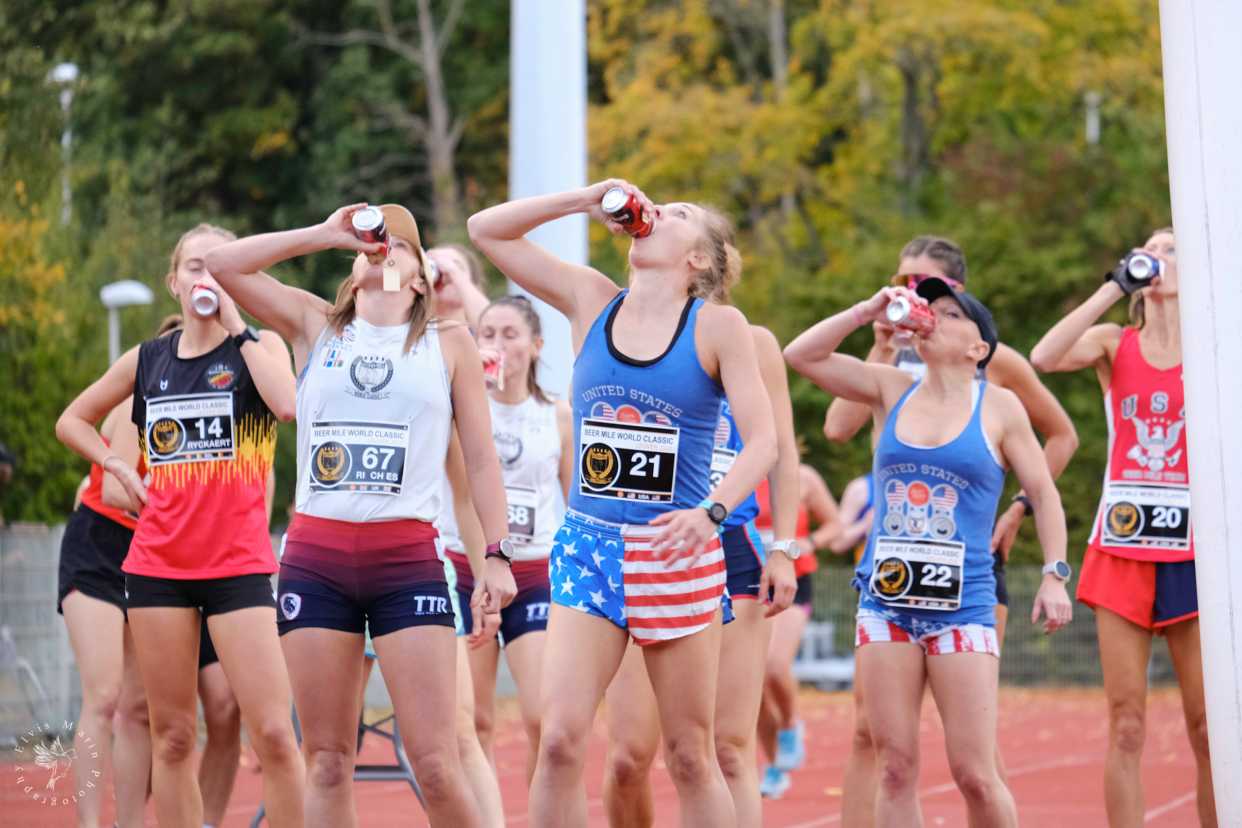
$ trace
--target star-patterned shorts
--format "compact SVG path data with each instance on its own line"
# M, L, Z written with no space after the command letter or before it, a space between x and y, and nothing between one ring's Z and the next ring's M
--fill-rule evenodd
M628 630L639 645L680 638L708 627L721 603L727 575L723 552L718 535L691 568L686 558L667 568L650 547L658 527L607 524L570 511L554 540L551 558L552 602L606 619Z
M1000 658L999 642L994 627L977 623L955 624L937 622L911 616L892 610L878 611L859 607L856 618L856 648L865 644L881 642L901 642L918 644L928 656L966 652L981 652Z

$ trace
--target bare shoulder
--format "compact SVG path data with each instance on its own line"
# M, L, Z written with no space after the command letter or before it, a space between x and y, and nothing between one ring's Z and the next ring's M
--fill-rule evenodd
M997 385L989 384L984 395L983 405L985 414L991 412L997 415L1007 424L1026 424L1029 429L1029 417L1025 408L1016 393L1007 388Z
M477 351L477 347L467 325L451 320L440 320L437 325L437 335L441 351L447 362L451 362L457 358Z
M716 305L706 301L699 309L699 317L704 323L709 333L718 341L738 336L750 326L744 314L736 308L730 306Z
M553 403L558 420L568 421L572 419L572 409L570 405L567 401L559 399L555 399Z
M799 475L800 481L804 487L812 487L817 488L826 487L826 484L818 471L814 468L806 463L799 464Z
M1116 323L1103 323L1090 327L1084 335L1084 339L1096 342L1108 349L1112 353L1120 343L1125 327Z
M778 354L782 350L777 337L767 328L763 326L755 324L750 324L752 335L757 349L774 349Z

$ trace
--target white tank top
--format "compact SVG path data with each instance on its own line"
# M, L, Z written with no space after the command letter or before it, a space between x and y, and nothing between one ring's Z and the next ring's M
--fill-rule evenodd
M411 519L433 522L440 515L452 414L448 373L440 349L437 324L430 323L424 336L406 354L402 354L409 326L377 327L356 318L339 336L328 327L318 339L299 382L297 396L298 446L296 512L318 517L353 522Z
M456 519L452 487L446 475L442 487L442 507L441 512L435 522L444 550L464 555L466 550L461 539Z
M561 453L561 443L555 405L540 402L532 395L519 405L509 405L489 399L494 443L500 460L505 484L508 507L510 538L515 550L515 560L541 560L550 556L554 536L559 526L556 504Z

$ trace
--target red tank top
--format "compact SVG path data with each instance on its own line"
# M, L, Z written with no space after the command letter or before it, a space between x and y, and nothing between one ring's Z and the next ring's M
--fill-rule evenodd
M1121 557L1142 561L1167 562L1191 560L1194 556L1190 517L1190 495L1187 467L1182 365L1159 371L1148 363L1141 353L1138 331L1125 328L1114 361L1111 383L1104 399L1109 432L1108 457L1102 495L1091 537L1090 547Z
M103 470L98 464L91 464L89 475L89 486L82 492L81 502L93 511L131 530L136 529L137 521L126 514L123 510L105 505L102 499ZM104 439L105 445L110 446L110 440Z
M754 520L756 530L770 539L773 528L770 506L768 481L765 477L756 490L755 494L759 507L759 513ZM797 577L814 572L820 565L816 554L804 554L795 560L795 573ZM809 516L800 504L798 513L795 537L799 539L809 536Z

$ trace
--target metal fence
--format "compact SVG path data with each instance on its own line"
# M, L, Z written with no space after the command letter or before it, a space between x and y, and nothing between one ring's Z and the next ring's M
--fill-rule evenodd
M1012 566L1007 568L1010 612L1000 669L1000 683L1013 686L1100 686L1103 682L1094 612L1085 605L1075 602L1073 622L1050 636L1043 635L1042 625L1031 625L1029 619L1035 596L1042 579L1041 567L1033 566ZM820 568L814 575L813 621L832 621L835 626L835 650L839 653L852 653L857 596L850 584L852 570L836 566ZM1164 638L1156 638L1153 643L1148 677L1151 685L1177 684Z
M63 526L16 525L0 529L0 745L37 724L59 728L67 721L75 721L81 705L81 687L63 619L56 612L57 571ZM1027 620L1042 575L1038 567L1009 567L1008 572L1011 613L1001 664L1001 682L1011 685L1101 685L1102 679L1093 612L1076 602L1074 622L1052 636L1045 636ZM822 567L815 573L813 619L835 622L835 651L844 655L852 652L856 595L849 584L851 572L843 567ZM1173 684L1176 680L1163 638L1154 642L1149 677L1152 684ZM368 704L386 701L381 680L368 690Z

